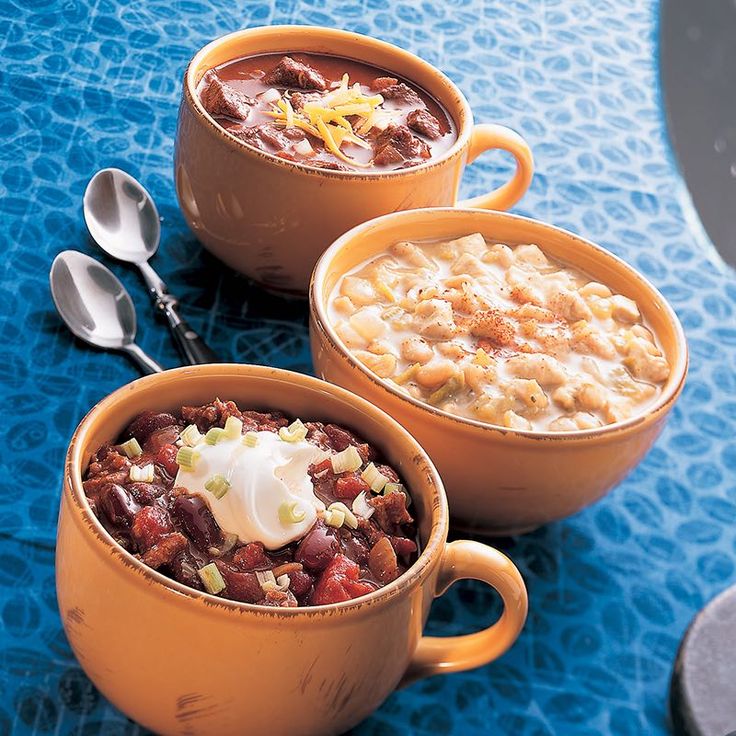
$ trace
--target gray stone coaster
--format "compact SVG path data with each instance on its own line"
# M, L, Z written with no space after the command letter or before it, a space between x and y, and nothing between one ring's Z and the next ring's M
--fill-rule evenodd
M674 733L678 736L736 736L736 585L713 599L692 621L681 643L674 666L670 690L670 709Z

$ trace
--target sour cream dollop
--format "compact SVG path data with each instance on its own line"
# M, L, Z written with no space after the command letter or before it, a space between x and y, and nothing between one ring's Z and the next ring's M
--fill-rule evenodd
M205 498L219 526L224 532L235 534L242 543L261 541L267 549L274 550L303 537L316 520L318 510L324 510L325 506L314 494L313 484L307 471L310 465L328 456L325 452L309 442L285 442L274 432L260 431L255 448L244 445L241 438L220 441L214 446L201 441L194 449L200 454L193 471L179 470L174 484ZM283 503L298 503L305 515L302 521L294 523L283 523L279 516L279 509ZM218 499L204 487L214 474L220 474L229 481L230 487L223 497Z

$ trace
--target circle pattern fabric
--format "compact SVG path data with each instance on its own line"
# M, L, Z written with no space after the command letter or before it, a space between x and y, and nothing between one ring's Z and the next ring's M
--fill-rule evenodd
M98 694L72 655L59 621L54 584L54 543L64 451L76 424L95 401L138 375L125 358L94 351L71 338L53 311L46 278L53 255L66 248L81 249L105 260L124 281L138 306L140 345L167 366L180 364L164 325L154 321L144 288L132 269L108 261L87 242L80 206L85 184L98 167L117 166L140 178L156 198L163 220L163 242L154 264L181 300L188 318L225 360L262 363L310 372L305 302L272 296L231 274L200 249L177 210L172 179L172 154L182 73L189 57L208 40L241 27L277 23L325 24L374 35L417 53L449 74L468 96L478 121L497 121L519 130L534 148L537 172L530 191L515 211L555 223L597 241L641 270L671 301L685 326L691 350L690 378L665 432L641 466L606 499L569 520L499 544L518 564L529 586L531 615L518 644L501 660L473 672L432 678L392 695L380 710L353 731L358 736L398 734L547 736L666 734L666 688L679 639L695 611L736 578L736 278L704 237L671 156L658 92L656 3L633 0L427 0L420 2L381 0L150 0L133 4L116 0L0 0L4 63L0 76L0 222L5 257L0 273L0 389L3 410L0 506L0 733L126 736L145 733ZM499 612L495 596L479 583L464 581L435 603L427 631L437 635L461 634L485 625ZM509 175L510 161L490 153L466 171L462 195L480 194Z

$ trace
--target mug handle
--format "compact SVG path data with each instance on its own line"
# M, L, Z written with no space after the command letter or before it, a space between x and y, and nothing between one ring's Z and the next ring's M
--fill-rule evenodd
M528 608L528 600L525 584L516 566L504 554L493 548L470 540L459 540L446 545L440 566L435 597L439 597L457 580L470 578L482 581L493 587L501 596L504 606L503 613L497 622L484 630L466 635L446 637L421 637L408 668L400 684L404 686L416 680L436 674L456 672L480 667L499 657L508 650L516 640L525 622Z
M534 164L531 149L522 136L509 128L498 124L476 124L473 129L469 146L467 164L471 163L483 152L492 149L500 149L510 152L516 160L516 170L511 180L489 193L458 202L455 206L501 210L507 210L522 197L530 185L534 171Z

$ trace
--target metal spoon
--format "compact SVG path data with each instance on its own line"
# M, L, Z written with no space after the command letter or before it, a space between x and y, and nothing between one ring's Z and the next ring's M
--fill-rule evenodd
M58 312L72 333L89 344L106 349L123 351L136 361L147 374L164 371L163 367L145 353L134 341L136 330L135 308L129 294L113 273L95 259L74 250L68 250L61 253L54 259L50 273L51 293Z
M218 362L218 358L202 339L178 313L179 300L169 293L165 284L147 261L157 252L160 238L160 223L158 211L149 193L136 179L120 169L110 168L98 171L88 184L84 196L84 217L91 237L104 251L115 258L137 265L159 312L165 316L184 358L191 364L200 364Z

